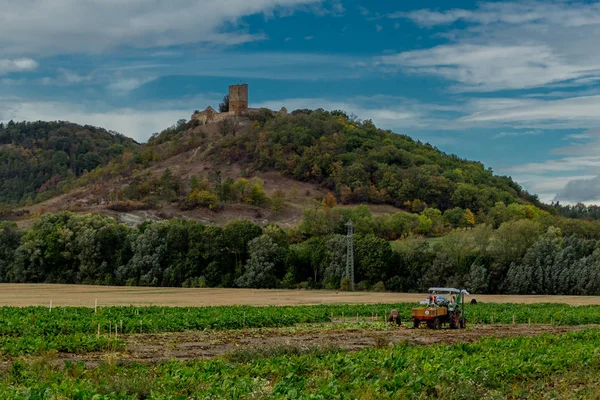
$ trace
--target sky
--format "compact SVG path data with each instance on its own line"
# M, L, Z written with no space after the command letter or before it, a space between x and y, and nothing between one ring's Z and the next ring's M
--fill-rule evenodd
M0 0L0 120L63 120L99 126L125 134L141 142L182 118L189 118L194 110L218 105L230 84L248 83L250 107L342 109L362 119L371 119L380 127L408 135L466 159L479 160L498 174L510 176L545 202L600 204L600 1L512 1L282 0Z

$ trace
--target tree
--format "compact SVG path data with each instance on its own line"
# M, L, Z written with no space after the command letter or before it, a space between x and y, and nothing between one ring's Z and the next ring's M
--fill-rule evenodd
M223 98L222 102L219 105L219 112L228 112L229 110L229 94L226 94Z
M10 267L14 259L15 251L18 247L20 243L22 232L18 230L17 225L10 222L0 222L0 282L8 282L12 280Z
M237 279L236 283L239 287L252 288L272 288L276 286L275 264L279 255L279 247L268 234L264 234L248 242L248 246L250 257L246 265L244 274Z
M553 294L557 275L553 268L556 257L562 245L562 239L560 229L551 226L546 233L538 238L538 239L527 251L520 264L513 263L508 271L507 278L505 283L507 288L513 293L528 294Z
M271 208L276 214L280 214L280 213L283 209L285 204L284 203L285 195L283 191L279 189L277 190L276 190L271 199Z
M262 230L259 226L248 220L233 220L226 225L223 232L225 244L227 245L227 249L234 258L234 263L236 267L241 269L241 264L245 263L248 255L248 243L255 238L262 234ZM237 276L241 275L241 270L240 270Z
M325 245L326 249L326 265L323 276L323 279L325 287L333 289L338 288L340 284L340 280L345 273L347 252L347 241L345 235L333 235L327 241Z
M327 208L331 209L336 206L336 201L334 196L330 191L325 197L322 202L323 206L327 207Z
M465 214L464 218L467 226L472 227L475 225L475 216L471 210L467 208L465 211Z
M459 207L455 207L455 208L447 210L443 215L445 220L454 228L466 226L467 222L466 219L465 210Z
M494 233L493 240L490 245L490 254L492 258L492 263L490 267L490 291L495 292L500 289L500 285L504 280L512 262L519 263L527 251L539 237L541 231L541 227L538 223L525 219L503 223Z
M206 190L200 190L196 189L189 194L188 199L194 203L197 206L210 209L211 210L215 210L218 205L218 199L216 195Z
M484 265L477 263L472 263L466 282L467 287L471 293L486 293L488 287L489 281L489 275Z
M366 235L356 235L355 244L355 254L356 265L355 270L356 280L360 281L364 279L368 280L372 284L388 278L389 269L392 253L390 245L386 240L379 238L372 234Z

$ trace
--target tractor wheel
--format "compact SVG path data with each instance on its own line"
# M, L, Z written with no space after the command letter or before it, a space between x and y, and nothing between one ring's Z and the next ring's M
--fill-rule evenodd
M413 322L413 327L414 329L418 329L420 325L420 321L416 319L414 319Z
M459 317L457 313L453 313L449 315L449 325L451 329L457 329L459 325Z
M432 329L434 329L435 330L440 329L440 320L438 318L434 318L432 325Z

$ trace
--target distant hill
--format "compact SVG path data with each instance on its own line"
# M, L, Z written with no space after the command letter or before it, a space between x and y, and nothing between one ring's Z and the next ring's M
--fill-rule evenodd
M15 123L11 121L5 125L0 123L0 203L14 205L49 198L56 194L59 187L88 171L106 165L110 160L128 150L136 150L139 145L134 141L122 135L91 126L83 126L67 122L25 122Z

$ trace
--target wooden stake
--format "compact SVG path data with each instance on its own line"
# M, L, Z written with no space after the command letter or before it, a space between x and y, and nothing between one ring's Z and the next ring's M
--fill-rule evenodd
M243 317L243 327L245 330L246 320L246 312L244 312Z
M491 324L494 324L494 317L492 314L491 319Z
M97 337L101 336L100 335L100 324L98 324L97 333Z
M119 338L118 337L118 327L116 323L115 324L115 339Z
M142 320L140 320L140 335L142 332Z
M356 321L358 324L359 320L359 315L357 312L356 317Z
M513 313L512 320L512 324L515 325L515 316Z
M120 320L120 329L122 333L123 331L123 322L124 321Z
M109 323L109 339L112 333L112 324L110 320Z
M52 311L52 307L53 303L52 298L50 301L49 309L50 313Z
M98 301L96 298L95 300L94 313L97 313L97 305Z
M529 318L528 321L528 326L532 325L531 324L531 318Z

